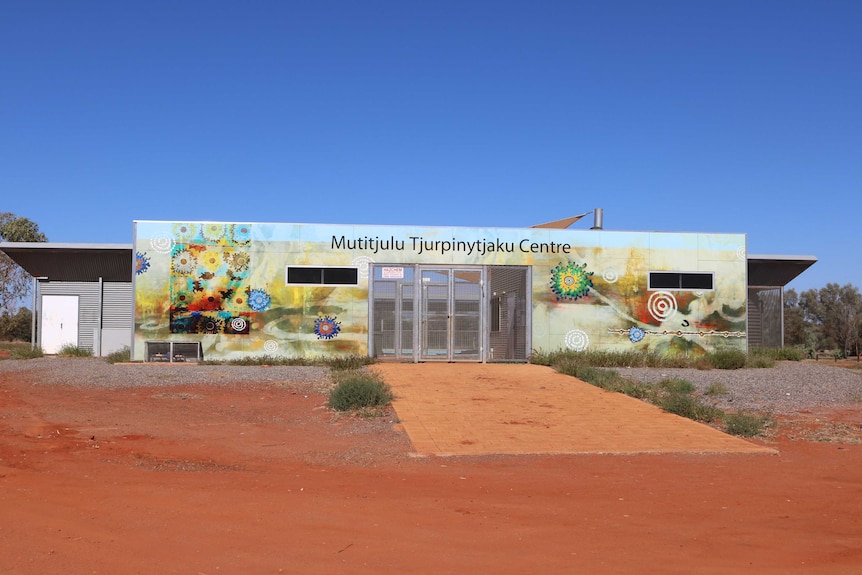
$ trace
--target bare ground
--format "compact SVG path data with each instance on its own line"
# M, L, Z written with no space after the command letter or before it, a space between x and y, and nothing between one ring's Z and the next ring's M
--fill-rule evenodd
M0 374L0 573L194 573L351 573L858 573L862 560L862 408L858 403L836 408L817 408L781 416L779 429L761 442L777 449L780 455L696 455L415 457L393 414L375 420L336 415L325 408L325 397L309 389L260 383L93 388L37 382L25 371Z

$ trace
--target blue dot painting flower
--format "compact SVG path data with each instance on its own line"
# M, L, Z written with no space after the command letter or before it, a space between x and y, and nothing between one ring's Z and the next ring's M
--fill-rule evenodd
M251 242L251 224L235 224L231 226L231 240L236 245L245 245Z
M645 334L644 330L637 327L632 327L629 331L629 338L632 343L638 343L644 338Z
M336 316L331 317L327 316L316 318L314 325L314 332L318 337L318 339L325 339L329 340L335 337L337 337L341 329L341 322L336 321Z
M250 309L257 312L261 312L267 310L271 304L271 297L267 292L262 289L257 288L249 290L248 299L248 304Z
M135 271L136 275L140 275L146 272L150 267L150 258L146 254L146 252L136 252L136 256Z

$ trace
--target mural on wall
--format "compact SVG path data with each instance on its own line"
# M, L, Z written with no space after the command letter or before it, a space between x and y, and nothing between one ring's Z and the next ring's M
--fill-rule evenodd
M587 264L585 263L579 265L573 262L569 262L565 264L562 262L551 271L550 287L552 291L556 296L558 300L576 300L587 295L590 289L593 285L591 277L595 273L591 271L586 271Z
M579 311L575 329L567 330L564 339L565 348L580 352L590 349L589 332L605 332L601 335L622 336L638 349L665 352L706 352L717 347L744 348L746 335L746 312L744 300L736 299L737 305L729 305L725 300L719 305L716 290L648 290L649 269L644 266L640 270L627 272L622 279L614 267L606 268L598 281L600 285L594 285L590 277L594 274L586 271L591 262L578 263L569 261L560 263L551 270L550 291L559 303L575 302L583 306L599 306L608 313ZM604 316L605 329L596 330L596 321L589 321L596 315ZM601 349L620 348L602 337ZM744 247L736 248L735 258L744 263ZM633 257L630 264L648 261L645 257ZM737 265L735 281L739 281L739 270ZM600 259L595 251L596 264Z
M254 312L264 311L268 307L267 298L262 290L252 287L249 281L251 226L247 224L178 224L173 227L175 236L171 239L170 262L169 326L171 334L211 334L244 335L249 333Z
M704 352L725 347L746 349L746 281L745 236L740 234L689 234L577 230L468 228L242 223L135 222L135 359L142 359L146 341L200 341L206 358L231 358L250 354L286 356L367 353L369 324L369 273L371 265L531 266L531 348L539 350L647 350L661 353ZM356 285L291 285L286 280L287 266L356 267ZM713 290L648 289L649 272L658 270L701 271L715 274Z

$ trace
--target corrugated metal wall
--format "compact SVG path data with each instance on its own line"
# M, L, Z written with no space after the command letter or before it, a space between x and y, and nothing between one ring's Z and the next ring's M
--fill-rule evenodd
M111 283L107 282L103 284L103 323L102 327L105 329L128 329L131 335L133 324L133 292L131 283Z
M49 282L40 282L40 295L79 295L78 346L98 353L98 340L100 329L119 330L128 330L130 341L133 326L132 283L102 283L102 323L100 327L100 284L96 282Z
M782 301L782 287L748 287L748 342L751 347L779 348L783 346L783 329L782 322L783 316Z

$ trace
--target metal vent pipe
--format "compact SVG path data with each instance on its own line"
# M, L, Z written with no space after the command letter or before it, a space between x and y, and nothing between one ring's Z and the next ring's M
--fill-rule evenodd
M596 208L594 211L594 226L590 229L597 230L603 230L603 208Z

